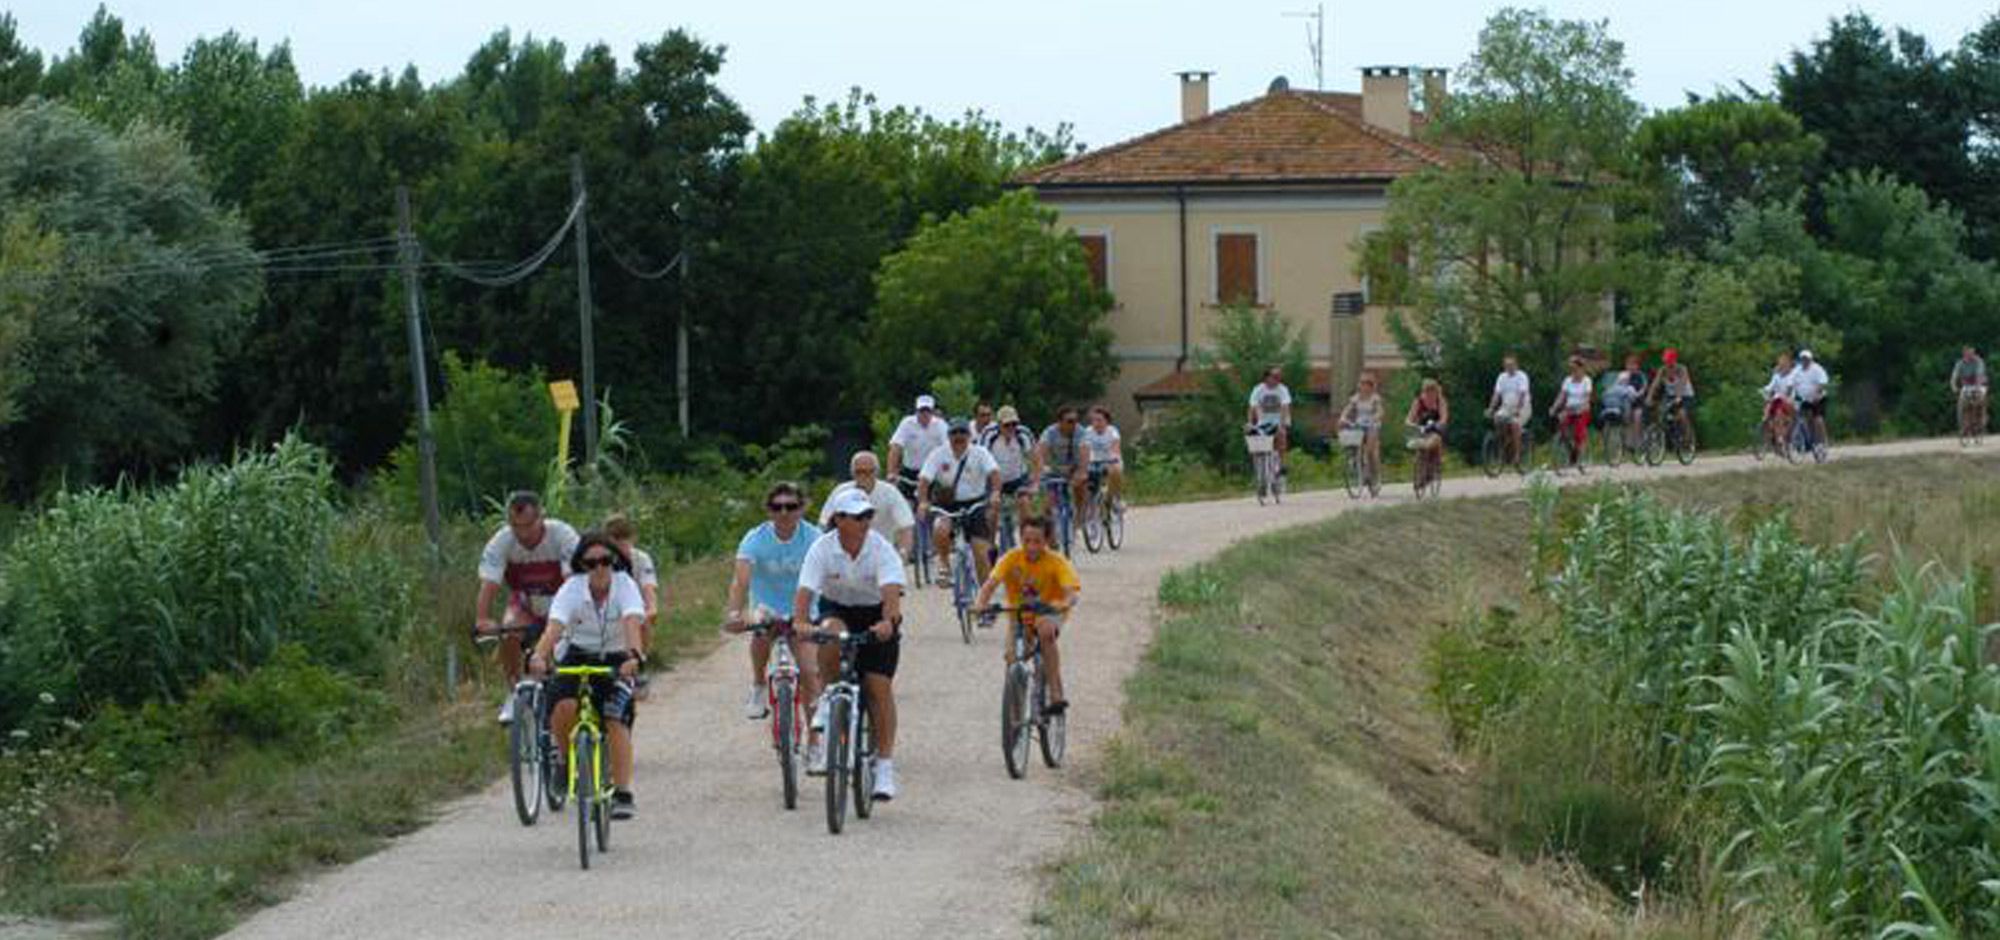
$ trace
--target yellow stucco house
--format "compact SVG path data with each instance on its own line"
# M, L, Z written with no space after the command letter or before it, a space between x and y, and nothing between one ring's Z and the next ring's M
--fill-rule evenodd
M1393 369L1402 364L1382 307L1363 304L1367 289L1355 269L1357 238L1382 226L1389 185L1398 178L1444 162L1442 153L1417 138L1426 116L1412 105L1412 69L1399 67L1364 68L1360 94L1293 90L1276 81L1267 94L1212 113L1208 109L1209 72L1181 72L1182 121L1167 128L1024 174L1014 182L1030 188L1084 244L1094 275L1117 301L1110 318L1119 370L1104 401L1128 421L1194 387L1188 371L1220 308L1236 299L1276 308L1305 330L1315 362L1313 389L1297 390L1324 401L1329 362L1353 360L1353 351L1335 347L1356 331L1334 327L1336 296L1350 313L1359 305L1361 358L1370 368ZM1424 100L1439 101L1444 93L1444 70L1426 69L1420 72Z

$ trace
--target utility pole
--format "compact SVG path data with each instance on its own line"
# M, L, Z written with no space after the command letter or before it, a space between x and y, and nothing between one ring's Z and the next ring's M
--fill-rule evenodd
M414 237L408 188L400 185L396 192L399 250L406 300L406 316L417 422L420 463L420 486L425 528L430 548L433 596L437 593L441 561L441 526L439 513L434 442L421 317L420 283L417 268L419 247ZM447 642L447 690L456 690L458 669L456 645Z
M691 307L688 270L691 253L691 242L683 221L682 250L678 272L681 291L681 307L677 331L676 364L676 378L679 431L684 440L690 436L689 369L689 334L688 325Z
M593 466L597 450L598 427L591 292L588 245L588 207L581 154L573 154L571 163L573 196L578 205L575 234L582 357L582 403L584 415L584 449L582 462L585 467Z

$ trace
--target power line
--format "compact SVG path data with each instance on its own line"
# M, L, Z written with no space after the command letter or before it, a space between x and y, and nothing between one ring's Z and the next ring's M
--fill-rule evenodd
M471 265L442 261L436 262L447 274L484 286L497 288L508 287L525 279L543 266L561 245L576 224L586 201L580 197L575 199L564 222L539 250L522 261L499 271L482 271Z
M603 242L613 261L630 276L639 280L650 281L662 279L676 270L684 261L686 256L685 251L678 252L659 268L651 271L642 270L643 265L634 262L629 254L618 246L618 242L610 233L608 229L601 229L596 232Z

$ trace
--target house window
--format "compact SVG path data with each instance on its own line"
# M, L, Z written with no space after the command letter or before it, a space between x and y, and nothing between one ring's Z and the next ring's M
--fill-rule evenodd
M1084 252L1086 263L1092 282L1097 288L1107 291L1111 290L1110 270L1111 258L1110 237L1108 232L1100 230L1078 230L1076 236Z
M1215 302L1221 305L1262 303L1264 298L1261 281L1261 247L1258 233L1247 231L1218 231L1214 237Z

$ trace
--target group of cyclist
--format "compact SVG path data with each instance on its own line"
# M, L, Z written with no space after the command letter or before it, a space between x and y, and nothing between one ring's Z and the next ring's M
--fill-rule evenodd
M797 483L776 483L765 495L766 518L738 540L723 629L731 633L756 632L748 645L752 682L742 710L751 721L769 717L766 669L775 643L786 643L796 663L801 701L815 702L840 667L840 644L813 642L814 631L869 637L854 653L877 747L872 799L886 801L897 797L895 677L900 658L905 593L915 525L934 519L933 542L942 561L951 555L953 532L947 514L958 514L974 552L982 612L1003 588L1013 609L1030 597L1045 610L1034 621L1050 692L1046 714L1065 711L1058 645L1062 626L1081 595L1075 569L1054 547L1051 522L1032 511L1037 482L1069 493L1079 506L1091 487L1103 486L1115 502L1124 492L1122 437L1106 409L1064 408L1039 436L1023 426L1014 407L979 407L973 421L945 418L926 394L896 428L888 453L898 481L882 480L880 459L870 450L852 455L849 479L831 490L815 524L807 520L807 495ZM522 490L507 499L507 520L482 551L475 635L498 640L498 657L509 683L548 680L548 722L558 749L565 748L581 694L588 690L606 722L613 790L612 819L635 816L631 728L645 690L643 666L660 603L657 565L637 544L637 526L621 515L586 533L545 515L538 494ZM996 557L992 549L1002 499L1015 501L1019 547ZM808 774L827 772L822 732L827 718L823 702L816 707L805 750ZM615 673L585 681L556 674L558 666L610 667ZM501 724L544 717L516 715L512 694L499 711Z

